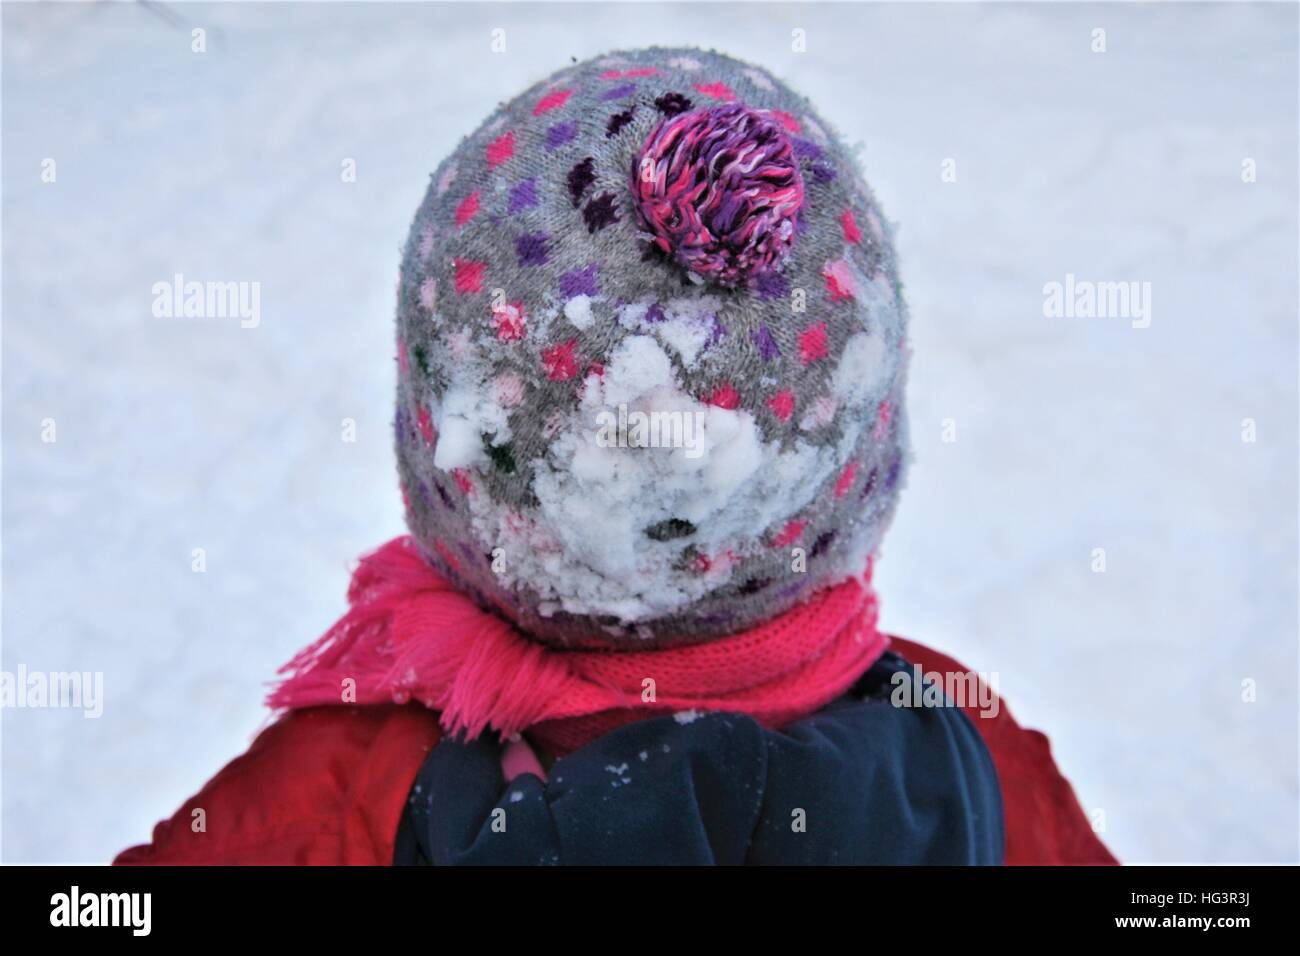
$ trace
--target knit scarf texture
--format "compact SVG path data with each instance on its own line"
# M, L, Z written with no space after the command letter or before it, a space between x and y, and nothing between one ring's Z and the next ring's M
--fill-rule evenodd
M746 714L774 731L819 709L844 693L887 649L888 638L877 630L878 604L867 575L822 590L809 601L752 628L703 643L645 651L561 650L532 640L505 619L479 606L426 563L410 537L401 535L361 559L348 590L349 611L320 638L279 670L282 678L267 700L277 710L325 705L417 702L438 713L444 731L473 739L490 730L508 739L523 733L561 756L617 727L639 719L693 711L723 711Z

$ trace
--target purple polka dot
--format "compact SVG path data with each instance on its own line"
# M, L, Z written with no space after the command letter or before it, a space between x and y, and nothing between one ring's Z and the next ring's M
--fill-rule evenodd
M895 459L890 466L886 478L885 486L887 491L892 491L896 484L900 474L901 468L901 460Z
M716 314L712 314L708 316L708 320L710 327L710 333L707 345L709 347L716 345L727 333L726 327L718 318Z
M826 551L829 546L834 540L836 536L836 531L827 531L818 537L809 553L809 557L816 558Z
M539 201L536 186L536 177L523 180L517 184L511 191L508 203L508 211L509 215L515 215L525 209L537 206Z
M636 84L628 84L611 89L602 96L602 101L610 101L624 98L632 94L636 91Z
M859 497L865 499L874 491L878 477L878 469L873 467L869 473Z
M754 279L754 286L758 293L760 298L765 300L786 297L790 291L788 283L781 274L773 270L767 270L757 274Z
M566 299L581 295L595 296L599 294L598 275L598 263L592 263L583 268L576 269L564 274L560 279L560 293Z
M576 138L578 130L577 121L570 121L550 127L547 134L547 150L555 150Z
M818 146L810 141L796 138L794 141L794 153L798 158L814 160L822 158L823 150Z
M780 356L780 350L768 327L764 324L751 333L751 337L764 362L771 361Z
M520 235L516 240L516 251L520 266L538 266L545 265L549 260L549 237L545 232Z

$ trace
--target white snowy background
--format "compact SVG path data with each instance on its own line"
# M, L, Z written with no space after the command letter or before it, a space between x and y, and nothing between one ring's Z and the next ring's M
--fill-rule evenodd
M916 462L878 571L886 626L995 673L1016 716L1050 734L1058 761L1125 861L1295 861L1297 854L1297 8L1293 5L491 5L7 5L3 6L3 669L103 671L107 702L98 721L69 710L4 710L0 832L4 861L104 861L148 832L248 743L265 718L260 699L275 668L337 618L354 556L403 530L389 430L394 377L392 317L399 248L434 165L499 102L573 58L650 43L708 45L766 65L808 96L860 151L870 180L895 221L913 315L910 403ZM262 325L151 318L152 285L174 275L262 283ZM1152 283L1152 323L1043 317L1043 284L1066 277ZM191 53L191 27L208 29L207 53ZM489 52L492 29L505 29L507 53ZM206 548L207 573L191 572L191 550ZM807 53L791 52L793 28L807 30ZM43 159L57 160L57 182L41 183ZM358 441L341 441L342 419L356 419ZM344 158L357 160L357 182L340 181ZM1242 183L1243 159L1255 159L1259 181ZM1090 52L1095 27L1106 29L1106 53ZM40 441L44 418L57 421L57 442ZM1092 549L1105 548L1106 573L1092 572ZM1242 442L1244 418L1256 420L1258 441ZM940 180L944 159L956 160L957 182ZM955 421L957 441L941 442L943 420ZM1244 679L1256 681L1256 702L1242 702Z

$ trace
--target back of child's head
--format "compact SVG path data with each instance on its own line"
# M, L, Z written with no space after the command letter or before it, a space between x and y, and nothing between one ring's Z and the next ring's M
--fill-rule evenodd
M654 646L735 633L778 614L826 586L864 572L893 513L905 460L905 310L893 249L880 211L848 151L806 101L758 68L713 52L653 49L619 53L566 68L501 107L438 168L414 221L402 264L398 311L397 452L410 529L428 561L487 606L497 608L532 636L569 646Z

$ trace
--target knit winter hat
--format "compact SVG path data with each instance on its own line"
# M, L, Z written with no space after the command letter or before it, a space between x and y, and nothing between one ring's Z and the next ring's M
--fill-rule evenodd
M435 172L405 247L399 290L396 446L409 526L427 561L469 593L538 638L568 646L652 646L732 633L778 614L828 585L863 573L893 512L904 462L905 306L885 219L847 151L807 102L761 69L710 51L657 48L623 52L567 67L498 109Z

